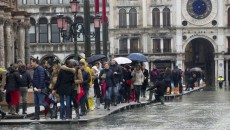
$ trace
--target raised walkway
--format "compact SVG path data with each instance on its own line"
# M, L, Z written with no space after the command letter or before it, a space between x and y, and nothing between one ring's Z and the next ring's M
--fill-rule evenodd
M5 119L3 119L0 121L0 125L8 125L13 124L13 125L40 124L56 124L81 123L85 123L99 119L103 118L111 114L113 114L121 111L144 106L152 103L154 102L148 102L142 99L141 103L132 102L128 103L123 103L119 104L116 106L111 106L109 111L104 109L103 107L105 106L101 105L100 104L100 109L96 109L92 111L88 112L86 116L82 116L81 119L75 120L76 119L69 120L53 119L49 119L41 116L41 119L39 120L31 120L28 118L26 117L29 117L34 114L34 107L29 107L27 111L27 116L21 115L11 116L13 115L7 115ZM165 99L167 100L171 100L177 97L181 97L183 95L191 93L199 90L204 88L202 87L196 87L192 90L188 91L184 91L183 94L179 95L165 95ZM75 117L75 112L73 112L72 117ZM43 106L42 108L41 106L41 110L44 110Z

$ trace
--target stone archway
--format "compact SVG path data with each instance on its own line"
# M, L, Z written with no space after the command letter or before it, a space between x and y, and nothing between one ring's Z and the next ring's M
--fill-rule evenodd
M203 69L207 84L212 85L215 83L215 60L214 62L215 53L214 55L215 49L212 43L212 42L205 38L196 38L190 41L189 41L185 48L185 60L184 62L185 68L199 67Z
M49 61L54 64L58 64L62 62L59 61L61 61L57 56L53 55L47 55L43 56L40 60L40 63L43 65L45 61Z

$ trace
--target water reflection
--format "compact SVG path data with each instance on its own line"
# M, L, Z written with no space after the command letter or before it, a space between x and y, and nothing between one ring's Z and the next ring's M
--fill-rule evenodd
M33 129L37 130L44 129L49 130L53 129L57 130L70 129L93 130L95 129L106 130L121 130L125 129L136 130L182 130L202 130L206 129L210 130L225 129L230 129L230 112L229 114L230 106L230 92L223 89L217 89L214 92L213 89L206 89L208 90L201 91L184 96L175 100L171 102L166 102L166 105L162 106L163 105L153 104L140 108L129 110L116 114L110 116L100 120L86 124L82 124L80 125L76 124L62 125L41 125L19 126L4 126L3 130L15 129L20 130L26 130Z

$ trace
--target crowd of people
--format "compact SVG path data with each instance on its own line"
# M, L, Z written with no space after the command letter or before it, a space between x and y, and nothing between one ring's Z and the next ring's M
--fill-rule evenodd
M149 97L148 101L152 101L154 94L155 98L155 101L164 104L164 94L180 94L183 90L182 81L186 86L186 90L192 89L200 84L200 80L204 78L200 72L191 72L188 68L184 72L176 66L172 71L168 66L165 70L158 70L155 64L149 72L144 64L138 64L132 65L128 64L124 65L120 65L113 59L107 62L101 63L97 61L92 64L88 64L85 59L81 59L80 61L68 60L63 64L56 64L48 60L44 64L40 64L38 59L31 59L31 65L26 65L19 61L8 68L8 72L5 79L6 101L8 105L8 114L17 115L19 112L19 106L22 106L22 114L27 114L27 93L29 88L33 88L34 94L34 99L35 113L31 120L40 120L40 105L44 106L45 110L45 115L49 114L51 119L58 117L57 112L59 109L60 114L59 118L63 120L68 119L80 119L80 116L85 116L90 111L97 109L101 109L101 105L103 104L105 110L110 110L110 106L116 106L121 103L128 103L132 101L139 103L141 103L140 97L146 98L146 91L149 91ZM2 119L7 114L0 109L0 113L2 114ZM76 117L71 116L74 108ZM19 104L20 96L22 100L22 105ZM61 103L58 110L57 103Z

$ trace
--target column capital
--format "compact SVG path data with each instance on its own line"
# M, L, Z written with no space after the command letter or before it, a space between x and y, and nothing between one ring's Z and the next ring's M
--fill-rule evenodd
M5 25L8 26L12 26L13 25L13 21L9 19L6 19L4 22Z

